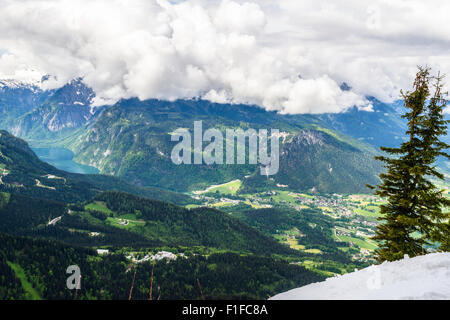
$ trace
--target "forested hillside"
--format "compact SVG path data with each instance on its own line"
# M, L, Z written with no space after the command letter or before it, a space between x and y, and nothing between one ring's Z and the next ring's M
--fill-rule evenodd
M134 186L116 177L101 175L86 175L69 173L58 169L42 161L35 155L26 142L13 136L5 131L0 131L0 191L5 191L11 193L16 193L29 196L68 202L84 201L90 199L103 190L117 190L131 193L155 199L164 200L180 204L192 203L196 202L188 196L158 188Z
M198 286L200 281L204 297L208 299L265 299L278 292L321 280L324 278L302 267L271 259L251 256L242 256L230 253L213 255L208 257L192 256L178 259L169 263L165 260L154 263L146 262L133 267L124 256L115 254L99 256L93 250L65 245L52 241L31 239L0 234L1 247L0 252L0 267L2 271L0 295L1 299L16 299L33 297L37 299L128 299L135 271L136 275L131 299L149 299L149 285L153 268L154 273L152 298L164 300L171 299L187 299L198 300L203 299ZM66 270L69 265L78 265L82 271L82 280L81 289L76 292L67 289L66 284L67 275ZM27 284L23 291L21 283Z
M176 143L171 141L171 133L178 128L188 128L193 134L193 122L203 120L203 129L216 128L222 131L225 137L226 129L249 129L272 128L280 130L280 174L275 176L276 182L291 185L294 189L307 190L314 187L322 192L335 192L344 186L346 192L367 192L365 185L368 181L377 182L376 175L380 168L372 158L375 151L371 146L321 127L325 122L306 115L302 117L289 117L266 111L253 106L218 104L200 100L180 100L173 102L154 100L139 101L138 99L123 100L104 110L100 117L87 130L62 140L60 144L74 151L76 161L96 167L103 173L122 177L137 185L162 187L180 191L193 190L211 185L242 178L249 175L260 175L258 165L175 165L171 159L171 152ZM261 188L265 188L270 181L267 177L256 177ZM345 184L341 183L344 175L348 178Z

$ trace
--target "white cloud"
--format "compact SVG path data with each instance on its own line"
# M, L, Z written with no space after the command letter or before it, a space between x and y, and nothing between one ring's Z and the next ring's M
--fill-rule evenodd
M26 0L20 1L0 0L0 41L2 48L0 55L0 77L23 77L30 68L37 72L56 75L59 85L79 75L99 94L98 103L111 103L121 98L131 97L169 99L200 97L219 102L251 103L284 113L306 113L339 112L355 105L368 110L372 108L363 96L370 95L385 101L396 99L400 88L408 88L418 65L429 65L446 73L450 68L450 24L446 23L450 5L447 0L391 0L332 0L280 0L276 1L202 0L175 1L157 0L78 0ZM341 91L339 84L345 81L352 87L352 91Z

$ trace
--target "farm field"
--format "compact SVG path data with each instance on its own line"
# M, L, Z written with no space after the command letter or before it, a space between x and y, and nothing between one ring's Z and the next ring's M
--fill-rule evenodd
M187 208L194 208L200 206L213 207L234 214L234 210L258 210L272 208L287 208L295 210L300 215L304 214L310 210L319 210L324 215L333 219L334 229L338 230L338 235L334 230L332 236L335 242L346 244L338 248L344 252L351 252L354 260L366 261L370 260L372 253L376 248L376 243L369 238L374 235L380 213L380 205L384 203L377 196L366 194L322 194L298 192L289 189L284 186L263 192L255 193L239 193L240 181L233 181L219 185L211 186L204 191L194 193L194 197L203 203L199 205L188 205ZM319 248L307 248L300 234L291 228L271 235L278 241L295 250L316 255L324 254Z

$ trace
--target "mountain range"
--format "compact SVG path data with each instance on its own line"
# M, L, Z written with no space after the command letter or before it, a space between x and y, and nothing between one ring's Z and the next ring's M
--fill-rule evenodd
M374 111L365 111L355 108L339 114L299 115L283 115L250 105L214 103L199 99L169 101L155 100L123 99L112 105L94 106L95 93L78 78L57 89L43 90L40 85L0 80L0 239L4 245L0 253L0 298L72 299L72 294L65 286L65 267L75 263L81 265L86 286L79 294L81 299L127 299L130 281L137 282L133 298L148 299L148 280L155 269L155 286L165 299L200 299L204 292L208 299L264 299L274 294L368 265L367 254L375 246L368 238L376 225L377 203L368 194L367 184L376 184L382 168L374 158L380 146L393 146L403 141L405 126L400 102L385 104L369 97ZM178 127L193 130L194 121L203 121L203 129L278 129L280 133L279 172L272 176L261 175L259 165L174 165L170 156L175 143L170 136ZM83 174L68 172L47 163L37 156L32 148L65 148L74 153L74 161L97 168L100 174ZM200 280L204 290L200 295L197 289Z
M365 111L354 108L344 113L312 115L283 115L250 105L219 104L197 99L172 101L128 99L122 100L111 106L94 107L92 102L96 94L78 78L58 89L44 91L35 86L17 84L0 87L0 113L7 115L0 120L0 127L30 142L32 146L58 146L73 150L75 161L98 168L100 173L120 177L137 186L156 187L185 192L236 179L244 179L243 188L248 190L286 184L296 190L326 192L367 192L366 184L377 184L380 165L372 159L380 145L390 146L400 143L404 137L405 122L401 117L401 103L386 104L369 97L373 106L373 111ZM173 164L169 156L174 145L169 135L178 128L193 129L193 121L202 120L204 128L217 128L224 132L226 128L275 128L280 130L283 136L280 154L280 173L271 178L258 176L258 165L202 165L194 166Z

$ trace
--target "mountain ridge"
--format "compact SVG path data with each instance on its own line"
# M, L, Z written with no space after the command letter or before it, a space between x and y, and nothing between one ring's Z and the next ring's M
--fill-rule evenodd
M241 179L245 176L251 175L259 169L256 165L219 165L175 166L170 159L171 150L175 144L170 141L170 133L180 127L192 129L194 121L203 120L203 128L219 128L222 132L227 128L257 129L264 128L279 128L282 134L290 138L282 140L281 159L287 151L282 149L296 136L309 132L316 136L327 137L324 142L351 153L359 153L361 158L354 161L370 163L373 168L377 168L372 158L375 153L374 149L349 138L344 138L321 128L316 124L305 124L293 119L267 112L263 109L249 106L243 106L216 104L205 101L182 100L173 102L152 100L140 101L136 99L129 99L104 110L98 119L85 131L65 140L61 145L74 151L76 161L99 168L101 172L125 177L136 184L163 187L180 191L190 190L237 179ZM313 177L314 182L312 186L300 183L298 187L305 190L315 185L324 192L335 192L336 188L331 188L325 183L321 188L318 180ZM349 184L356 193L365 190L365 184L356 179ZM177 176L187 177L192 181L174 181ZM310 155L318 162L326 161L322 156ZM372 174L365 174L371 183L377 183ZM298 175L293 167L286 176ZM278 179L278 183L287 184L285 181ZM305 148L296 152L309 151ZM351 177L352 170L346 170ZM362 166L363 170L373 170ZM345 162L339 165L346 166Z
M137 185L164 188L183 192L253 175L258 168L254 165L234 166L193 166L189 168L174 166L169 160L172 144L168 139L170 132L180 127L192 127L193 120L203 120L205 127L226 128L276 128L293 136L300 135L312 129L317 137L323 132L337 140L358 148L362 153L335 152L335 155L350 155L351 165L341 161L328 162L320 155L327 152L316 152L307 147L299 148L286 144L282 155L297 150L299 160L303 152L311 152L310 167L299 165L303 172L292 171L295 164L290 160L282 159L282 177L275 184L290 185L301 190L319 190L323 192L337 192L341 186L348 192L368 192L365 183L375 184L380 168L371 157L379 153L378 146L391 146L403 142L404 123L399 114L400 100L388 106L372 97L368 97L374 107L373 111L358 110L355 106L344 113L311 115L283 115L265 110L257 106L237 104L220 104L198 99L167 101L151 99L143 101L136 98L122 99L114 105L93 108L91 103L95 93L78 78L58 89L52 91L42 98L44 102L12 120L0 121L0 125L37 146L55 146L64 147L73 151L77 162L95 167L102 173L124 178ZM336 170L341 165L350 182L346 184L339 184ZM308 171L316 172L306 182L302 183ZM173 179L180 176L188 178L175 183ZM262 181L261 177L257 177L259 182L269 186L271 181ZM440 166L448 169L448 164L441 162ZM78 102L78 91L84 99ZM326 173L330 169L335 171Z
M27 142L14 136L3 130L0 130L0 171L1 169L0 191L12 192L30 196L39 197L69 202L81 201L90 199L102 190L118 190L158 199L166 200L181 204L192 203L196 201L188 196L157 188L141 188L129 184L115 177L100 175L85 175L65 172L54 167L40 160L30 148Z

